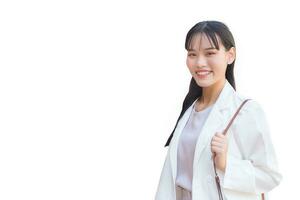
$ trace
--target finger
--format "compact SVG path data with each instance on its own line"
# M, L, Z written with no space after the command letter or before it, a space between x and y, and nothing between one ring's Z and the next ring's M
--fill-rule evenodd
M217 146L221 147L225 146L225 142L221 141L223 142L216 141L212 141L211 145L213 146Z
M217 147L213 147L212 150L212 152L216 152L214 153L219 154L224 152L226 151L222 148Z
M214 135L212 139L215 140L219 140L217 141L223 140L226 138L218 135L215 135L215 137Z
M224 143L226 141L224 139L216 138L215 138L211 140L211 142L215 142Z
M212 144L211 149L219 148L217 149L224 149L225 150L226 149L225 145L213 145Z
M215 141L225 143L227 139L226 138L214 137L213 137L212 141Z
M219 138L225 138L226 136L224 134L220 133L216 133L215 136Z

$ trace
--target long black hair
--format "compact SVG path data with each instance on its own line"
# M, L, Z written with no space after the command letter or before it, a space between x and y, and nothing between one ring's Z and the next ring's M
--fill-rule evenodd
M188 32L186 36L185 45L186 50L190 49L191 42L194 36L200 33L205 33L209 40L213 42L214 46L219 50L219 46L216 34L218 35L227 52L231 47L235 47L234 39L232 34L228 27L224 23L217 21L201 21L194 25ZM175 130L180 119L186 111L196 99L202 96L202 87L198 86L196 82L192 76L190 83L188 92L183 102L182 109L175 126L164 147L168 146L173 136ZM234 67L235 59L232 63L227 65L226 73L225 74L226 78L231 85L236 90L235 84L234 73Z

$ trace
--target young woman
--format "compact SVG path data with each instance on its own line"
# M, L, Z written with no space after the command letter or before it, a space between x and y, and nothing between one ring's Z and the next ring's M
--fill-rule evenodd
M242 108L225 135L221 134L238 108L246 98L235 91L234 67L236 52L234 39L229 29L224 23L216 21L203 21L194 25L187 34L185 44L187 52L186 64L192 76L188 93L184 100L182 110L173 131L169 137L165 146L169 146L161 174L155 198L157 200L216 200L220 198L218 193L213 164L215 162L216 170L220 178L221 189L224 200L249 200L268 199L267 193L281 183L282 177L278 169L278 165L267 122L263 109L257 101L250 99Z

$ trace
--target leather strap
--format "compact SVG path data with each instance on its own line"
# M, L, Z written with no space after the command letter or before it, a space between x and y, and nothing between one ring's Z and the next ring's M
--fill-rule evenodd
M213 161L215 174L215 178L217 186L219 198L219 200L223 200L223 195L221 189L220 183L220 179L218 175L216 170L216 166L214 160L214 159L216 155L214 152ZM251 99L247 99L245 100L244 100L237 110L234 115L231 119L227 126L223 132L223 135L227 135L226 134L231 125L241 109L248 100L249 100ZM262 200L265 200L264 195L264 193L262 193L261 196L262 196Z

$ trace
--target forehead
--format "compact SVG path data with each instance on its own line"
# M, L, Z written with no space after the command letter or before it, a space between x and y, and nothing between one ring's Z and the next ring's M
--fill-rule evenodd
M217 49L217 48L212 41L205 33L196 33L192 38L188 49L189 51L193 50L195 51L200 50ZM222 43L221 43L218 35L216 35L217 41L220 49L221 47L222 49Z

